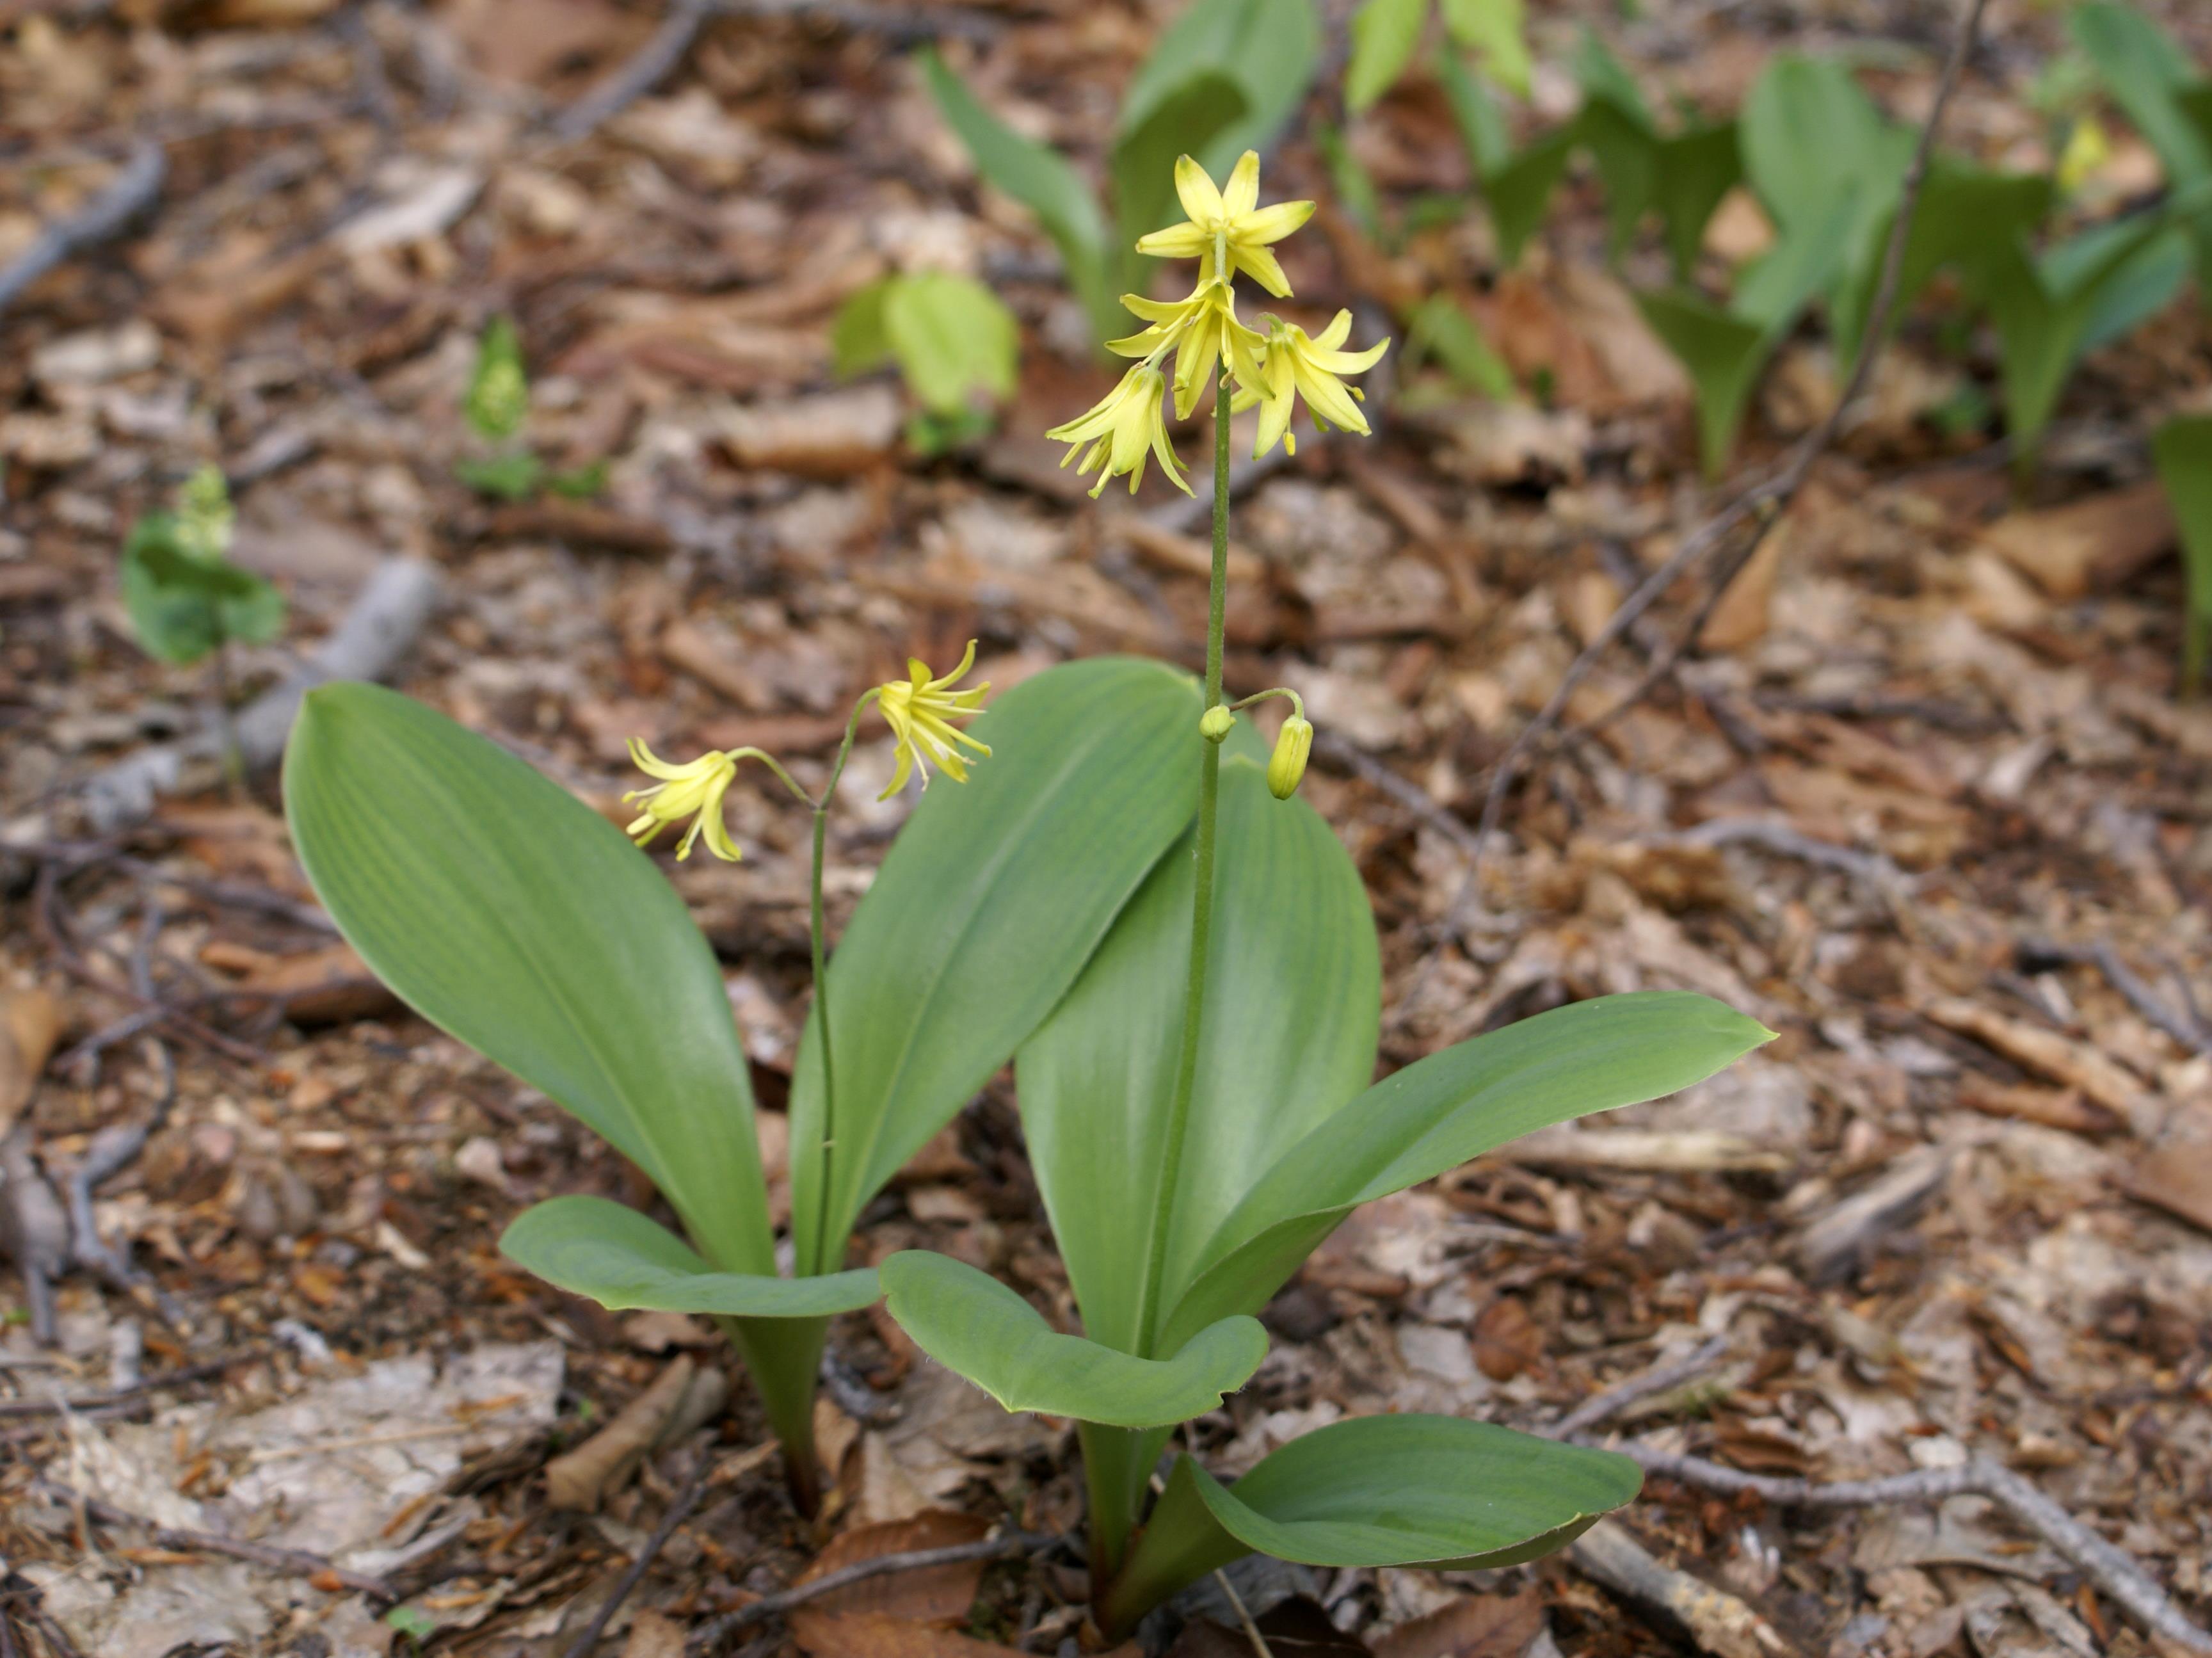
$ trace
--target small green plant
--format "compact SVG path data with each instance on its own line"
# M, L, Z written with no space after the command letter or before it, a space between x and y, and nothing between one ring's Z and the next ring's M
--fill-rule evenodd
M1194 0L1164 33L1125 93L1109 152L1110 211L1066 157L1017 132L988 108L954 70L933 52L921 58L925 79L943 117L965 145L985 179L1033 211L1061 255L1070 288L1085 307L1101 342L1120 330L1122 315L1115 296L1124 290L1145 291L1152 258L1131 245L1173 217L1170 165L1179 153L1193 153L1218 172L1239 152L1268 143L1294 112L1318 62L1322 31L1313 0Z
M2200 693L2212 639L2212 416L2197 415L2170 418L2154 436L2153 450L2159 477L2170 500L2179 527L2187 587L2179 688L2185 696Z
M902 1251L878 1267L890 1311L921 1348L1008 1407L1076 1420L1086 1471L1096 1613L1111 1637L1177 1588L1249 1552L1329 1566L1495 1567L1547 1554L1636 1495L1641 1473L1629 1459L1456 1418L1413 1414L1344 1421L1297 1440L1227 1486L1185 1454L1146 1512L1152 1472L1176 1428L1244 1384L1267 1349L1256 1314L1354 1207L1427 1179L1534 1128L1678 1090L1723 1067L1771 1034L1707 998L1680 993L1632 993L1566 1007L1444 1050L1372 1086L1379 1023L1379 950L1358 872L1327 823L1297 794L1314 732L1291 688L1222 702L1231 409L1259 404L1258 453L1286 436L1297 399L1328 426L1367 430L1345 375L1371 367L1382 348L1346 353L1348 313L1317 337L1269 317L1265 335L1237 320L1233 277L1240 270L1282 295L1270 246L1302 224L1310 203L1258 206L1257 156L1248 153L1221 190L1187 157L1176 177L1190 222L1164 235L1201 263L1195 288L1182 301L1124 301L1150 327L1115 348L1140 360L1097 408L1051 433L1104 483L1155 460L1180 483L1162 408L1171 386L1179 416L1214 391L1214 540L1203 710L1154 761L1159 780L1196 772L1196 816L1148 872L1065 995L1017 1048L1015 1079L1030 1159L1085 1326L1082 1336L1056 1330L1014 1291L950 1256ZM1270 754L1236 711L1269 697L1291 704Z
M587 499L605 488L605 463L565 471L551 471L522 438L529 411L531 392L518 335L510 319L495 316L480 339L477 359L463 404L464 420L486 452L463 458L454 464L454 477L482 495L513 503L527 500L544 490L569 498Z
M233 643L264 644L280 635L287 611L283 595L272 584L228 559L235 518L222 468L210 463L198 469L183 485L174 509L147 513L134 524L125 540L118 571L121 596L138 641L150 656L176 665L190 665L212 656L216 667L216 711L226 768L235 784L244 771L232 722L229 647Z
M1364 0L1351 22L1352 49L1346 72L1344 95L1347 108L1355 113L1370 106L1403 76L1417 52L1431 9L1431 0ZM1436 0L1446 34L1454 46L1473 54L1484 73L1521 97L1528 95L1533 63L1527 40L1524 0Z
M422 1644L435 1633L440 1625L434 1614L412 1603L403 1603L391 1608L386 1614L384 1621L405 1643L409 1651L418 1651Z
M920 410L908 427L908 445L925 456L943 453L990 430L991 404L1013 393L1018 367L1018 326L1012 314L988 288L975 278L950 272L927 271L889 276L862 288L844 303L832 325L833 367L841 377L850 377L895 362Z

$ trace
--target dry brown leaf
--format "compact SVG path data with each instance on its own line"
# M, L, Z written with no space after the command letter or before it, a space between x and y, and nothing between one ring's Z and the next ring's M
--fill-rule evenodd
M1926 1017L1943 1028L1975 1039L2028 1070L2075 1090L2130 1125L2144 1102L2142 1087L2112 1061L2089 1047L2055 1032L1998 1014L1993 1010L1962 999L1938 999L1923 1010Z
M684 1658L686 1638L686 1627L658 1611L640 1608L634 1616L628 1637L623 1650L623 1658Z
M1982 531L1983 541L2034 580L2054 599L2070 600L2119 586L2175 544L2177 529L2163 486L2152 481L2054 508L2008 514Z
M816 1658L1006 1658L1017 1649L981 1641L952 1631L881 1614L835 1615L811 1604L791 1613L790 1625L795 1643Z
M2212 1140L2179 1139L2147 1152L2127 1175L2124 1186L2132 1196L2164 1210L2209 1232L2212 1232Z
M2085 1135L2107 1133L2126 1129L2127 1122L2108 1108L2084 1097L2079 1088L2052 1089L2031 1085L2008 1085L1971 1073L1961 1078L1958 1091L1959 1102L1984 1114L2017 1119Z
M1773 586L1790 541L1786 522L1771 530L1747 562L1730 582L1698 638L1704 649L1726 653L1740 650L1763 637L1768 628Z
M986 1564L978 1560L883 1575L832 1592L810 1603L811 1611L842 1617L878 1615L952 1628L966 1619ZM796 1582L802 1586L844 1568L887 1555L946 1547L979 1541L990 1529L981 1516L930 1509L907 1519L863 1526L836 1537Z
M379 981L351 946L342 942L295 955L280 956L224 941L214 941L201 950L202 963L237 977L237 988L264 994L281 1005L286 1020L302 1026L343 1023L376 1017L398 1009L398 999Z
M1376 1658L1512 1658L1524 1650L1544 1626L1544 1603L1540 1590L1533 1583L1516 1595L1468 1595L1425 1616L1400 1625L1370 1642Z
M584 1444L546 1464L547 1503L552 1508L592 1512L605 1497L624 1484L653 1448L686 1434L719 1413L728 1394L726 1381L719 1369L700 1367L688 1356L678 1356L654 1382Z
M1544 1354L1545 1335L1518 1297L1504 1296L1492 1302L1476 1319L1470 1337L1475 1363L1483 1374L1496 1382L1507 1382L1539 1364Z
M61 1005L49 993L34 988L0 992L0 1136L4 1136L32 1097L61 1029Z

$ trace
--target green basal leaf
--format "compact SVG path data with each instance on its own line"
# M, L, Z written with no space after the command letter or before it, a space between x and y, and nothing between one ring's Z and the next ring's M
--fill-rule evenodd
M1551 1553L1637 1495L1643 1478L1636 1463L1613 1453L1558 1443L1489 1424L1436 1416L1409 1414L1357 1418L1325 1426L1269 1455L1233 1485L1224 1485L1187 1456L1179 1458L1127 1567L1109 1593L1109 1625L1123 1629L1176 1589L1249 1552L1301 1564L1340 1567L1415 1565L1454 1570L1504 1567Z
M1440 0L1446 30L1455 45L1479 53L1481 68L1491 78L1523 99L1529 94L1533 61L1527 40L1524 0Z
M1428 10L1428 0L1364 0L1350 23L1351 51L1343 94L1348 109L1356 114L1371 106L1403 74L1419 43Z
M961 784L939 777L918 804L830 958L828 997L835 1050L835 1145L818 1257L811 1229L798 1229L801 1268L831 1266L859 1209L1007 1060L1063 996L1132 895L1195 813L1199 692L1189 677L1158 663L1106 657L1054 667L1002 694L969 729L994 751ZM796 1063L791 1111L794 1211L803 1219L823 1201L823 1114L818 1022L810 1020Z
M745 1060L715 959L668 880L614 825L517 758L419 703L374 685L339 683L309 691L292 734L283 775L287 813L300 859L326 910L374 972L422 1015L552 1097L636 1163L669 1199L708 1260L724 1271L769 1277L775 1272Z
M1361 232L1370 241L1383 243L1387 232L1380 192L1373 177L1346 143L1343 131L1325 120L1313 125L1312 137L1326 160L1334 192Z
M1608 100L1593 98L1586 104L1574 125L1580 140L1591 149L1604 184L1609 229L1608 253L1618 260L1655 198L1658 161L1658 139L1654 132Z
M1304 100L1320 61L1321 20L1312 0L1192 0L1162 33L1129 84L1117 122L1117 136L1134 132L1194 75L1213 71L1236 82L1242 91L1245 111L1194 154L1218 183L1245 149L1264 149L1280 131Z
M1118 330L1119 307L1109 278L1110 237L1106 222L1090 188L1073 166L1058 153L1018 133L991 112L933 50L924 50L920 58L924 77L943 117L964 143L986 180L1033 210L1063 258L1071 287L1102 330L1101 337Z
M526 449L516 449L487 458L463 458L455 462L453 470L456 479L482 495L508 501L522 501L535 494L544 477L544 465L538 456Z
M1717 477L1724 469L1749 397L1772 349L1767 330L1720 308L1695 293L1638 293L1637 303L1648 325L1680 361L1692 379L1704 469L1708 477Z
M2166 421L2153 436L2153 452L2158 474L2170 501L2179 531L2188 592L2179 689L2184 695L2194 694L2203 685L2209 640L2212 640L2212 416L2182 416Z
M1707 997L1683 992L1648 992L1607 997L1554 1010L1435 1054L1375 1084L1314 1127L1270 1165L1198 1252L1199 1272L1161 1333L1164 1345L1232 1312L1259 1310L1352 1208L1425 1181L1540 1127L1672 1093L1705 1078L1773 1036L1761 1026Z
M878 1268L891 1315L925 1351L983 1390L1008 1411L1030 1411L1129 1429L1174 1424L1215 1408L1252 1375L1267 1353L1267 1333L1255 1318L1231 1316L1199 1333L1169 1358L1144 1359L1077 1336L1059 1333L1016 1291L975 1268L946 1256L918 1250L894 1254Z
M141 646L158 659L183 666L201 659L228 641L264 643L280 634L287 609L282 593L266 580L210 551L195 550L203 540L179 514L156 511L137 519L126 541L118 575L122 599Z
M1656 149L1651 203L1660 216L1667 246L1678 279L1686 282L1696 266L1706 228L1722 200L1743 176L1735 123L1732 121L1690 127L1659 141Z
M847 298L834 316L830 334L833 373L841 379L849 379L874 370L891 361L891 349L884 319L885 301L898 277L888 275L860 288Z
M678 1236L627 1206L597 1197L568 1196L540 1202L514 1220L499 1240L501 1254L547 1282L614 1310L647 1309L761 1319L818 1318L866 1307L880 1292L874 1271L857 1271L802 1278L718 1272Z
M1438 71L1477 182L1487 181L1508 165L1513 156L1510 138L1504 112L1492 91L1455 53L1447 52L1439 57Z
M1773 58L1755 81L1740 116L1740 141L1746 174L1779 231L1826 216L1841 188L1850 188L1859 197L1858 218L1844 245L1855 248L1864 241L1866 230L1893 206L1915 140L1911 131L1888 124L1844 64L1837 60L1784 54Z
M1631 70L1594 31L1586 27L1580 32L1572 61L1572 71L1587 102L1607 104L1645 133L1656 133L1655 121Z
M1231 755L1221 764L1217 873L1198 1066L1176 1189L1164 1190L1160 1175L1182 1035L1182 1005L1189 960L1193 872L1188 839L1157 865L1072 989L1017 1056L1018 1093L1032 1165L1086 1327L1094 1340L1127 1352L1156 1356L1181 1348L1196 1325L1167 1345L1156 1339L1161 1315L1198 1269L1201 1248L1283 1145L1324 1121L1371 1077L1379 1020L1379 964L1371 909L1356 871L1327 823L1300 799L1275 801L1253 760ZM1160 1303L1147 1320L1143 1293L1155 1236L1164 1236Z
M1462 386L1498 401L1510 399L1516 391L1509 367L1490 345L1473 317L1447 294L1429 295L1407 318L1403 373L1407 374L1431 355Z
M1526 244L1542 222L1554 190L1565 168L1577 138L1576 130L1569 126L1534 141L1504 165L1483 177L1482 186L1491 213L1502 264L1516 265Z
M896 277L881 308L884 336L915 397L931 412L949 417L966 411L973 393L1000 399L1014 390L1018 362L1018 328L1013 315L988 287L970 276L933 270Z

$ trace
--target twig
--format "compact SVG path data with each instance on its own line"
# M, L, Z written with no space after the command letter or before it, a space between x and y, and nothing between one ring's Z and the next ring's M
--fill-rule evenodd
M1217 1570L1213 1575L1235 1612L1251 1646L1255 1658L1274 1658L1272 1649L1225 1570Z
M686 1652L700 1658L716 1650L731 1634L854 1583L892 1573L1037 1552L1061 1545L1064 1540L1055 1534L1014 1532L973 1543L881 1556L841 1569L806 1583L774 1594L714 1619L697 1630L687 1643Z
M220 1534L168 1527L42 1477L34 1480L33 1488L54 1501L76 1507L106 1525L134 1527L146 1531L160 1547L222 1555L264 1567L332 1582L380 1600L396 1601L400 1598L395 1587L386 1578L345 1570L320 1554L252 1542Z
M1715 1336L1682 1358L1647 1370L1592 1396L1549 1427L1540 1430L1548 1438L1568 1439L1591 1430L1638 1400L1672 1389L1703 1373L1728 1352L1730 1344L1725 1336Z
M586 1658L595 1649L609 1622L642 1579L673 1534L695 1509L712 1482L716 1465L711 1457L702 1457L698 1469L668 1508L659 1524L574 1642L567 1649L566 1658Z
M1917 884L1915 879L1884 856L1858 851L1808 835L1785 823L1759 817L1728 817L1711 820L1671 838L1676 844L1705 847L1746 843L1807 863L1838 871L1887 902L1909 895Z
M1331 731L1316 732L1314 744L1316 754L1329 763L1342 766L1470 855L1477 843L1473 829L1425 790Z
M0 311L35 282L81 250L111 239L157 198L167 175L166 153L159 143L142 140L110 185L80 211L48 227L25 252L0 272Z
M621 65L563 110L553 123L553 135L563 141L580 140L656 87L682 63L707 19L718 9L714 0L675 0L663 22L644 46Z
M90 1409L103 1409L131 1403L165 1390L219 1376L243 1363L250 1363L267 1354L266 1346L257 1346L218 1360L179 1367L129 1386L65 1398L0 1400L0 1419L76 1412Z
M2034 973L2057 963L2094 965L2146 1021L2200 1055L2212 1057L2212 1035L2192 1009L2177 1009L2167 1003L2126 965L2109 942L2101 940L2091 945L2067 945L2043 940L2022 940L2016 951L2022 972Z
M1882 1479L1826 1484L1748 1473L1708 1461L1629 1443L1612 1447L1652 1473L1724 1493L1755 1495L1779 1507L1850 1508L1939 1502L1960 1495L1978 1495L1995 1502L2058 1552L2149 1630L2191 1652L2212 1655L2212 1637L2191 1623L2129 1556L2072 1516L2026 1479L2001 1465L1979 1457L1960 1467L1918 1471Z
M1602 717L1611 719L1673 671L1730 581L1757 550L1806 481L1814 463L1832 443L1850 410L1863 392L1887 331L1899 284L1905 248L1938 130L1978 33L1987 0L1969 0L1904 179L1873 304L1867 316L1855 366L1842 394L1818 427L1802 440L1775 474L1749 488L1685 538L1674 553L1626 598L1570 666L1552 697L1516 738L1492 773L1467 876L1452 910L1455 915L1479 881L1481 857L1528 754L1558 723L1573 694L1608 651L1677 580L1722 547L1738 527L1749 524L1750 533L1712 581L1711 595L1673 650L1655 663L1638 688Z

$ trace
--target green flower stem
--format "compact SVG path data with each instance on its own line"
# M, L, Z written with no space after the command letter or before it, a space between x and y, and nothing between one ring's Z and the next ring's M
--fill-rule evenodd
M827 981L823 884L828 815L854 743L860 718L878 696L879 687L866 692L854 704L832 768L818 799L813 800L810 902L811 955L823 1083L823 1119L821 1169L811 1254L793 1263L800 1275L817 1274L830 1269L826 1262L828 1216L832 1205L831 1179L835 1144L835 1115L830 1025ZM789 783L780 765L770 759L766 762Z
M1194 914L1181 1049L1146 1266L1146 1278L1138 1323L1144 1356L1152 1357L1173 1199L1178 1187L1197 1065L1210 938L1218 791L1219 746L1202 742L1201 773L1194 857ZM1217 377L1212 547L1203 713L1221 702L1225 612L1230 483L1230 398L1228 369L1224 363Z

